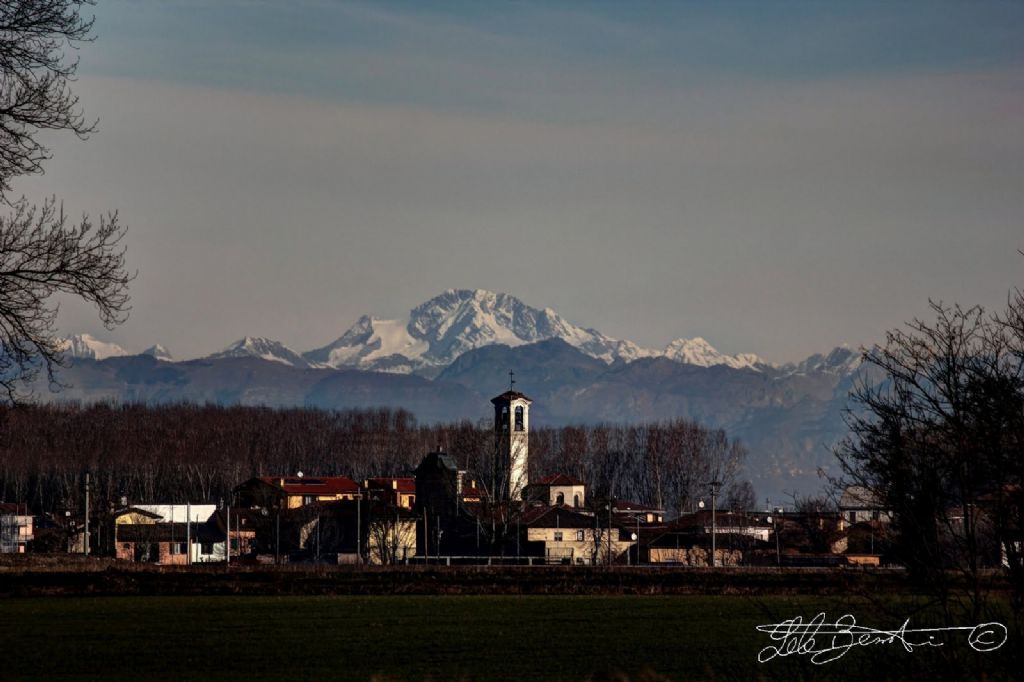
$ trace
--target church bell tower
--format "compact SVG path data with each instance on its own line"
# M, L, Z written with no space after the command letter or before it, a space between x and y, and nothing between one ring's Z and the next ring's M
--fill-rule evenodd
M528 397L514 389L514 381L510 381L510 390L492 399L495 411L495 488L494 492L505 500L520 500L528 483L528 447L529 407L532 401Z

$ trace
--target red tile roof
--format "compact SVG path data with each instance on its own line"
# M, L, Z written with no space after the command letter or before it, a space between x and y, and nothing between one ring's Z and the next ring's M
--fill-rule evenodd
M653 506L624 500L616 499L613 502L614 511L619 512L652 512L663 513L664 510Z
M416 490L415 481L415 477L373 477L366 480L378 487L382 487L388 489L394 489L402 493L409 494L414 494ZM393 486L393 482L397 482L397 487Z
M322 477L314 477L310 476L298 477L264 476L259 479L268 484L279 488L288 495L319 495L317 496L344 494L354 494L359 492L360 488L356 481L344 476Z
M728 511L717 511L714 515L710 509L706 509L684 514L672 521L671 526L678 528L703 526L710 527L714 516L715 523L721 528L732 527L772 527L766 520L768 514L759 514L735 513ZM789 517L784 521L791 521ZM774 518L781 520L778 516Z
M536 484L543 485L576 486L581 486L585 484L582 481L572 478L565 474L560 473L547 476L539 480Z
M462 491L462 495L464 499L479 499L486 495L486 493L482 488L478 487L474 481L464 485Z
M592 515L582 513L568 508L562 507L535 506L523 509L519 521L522 525L533 528L593 528L599 524L606 523L606 519L597 519ZM613 523L614 527L618 528L622 525L616 519Z

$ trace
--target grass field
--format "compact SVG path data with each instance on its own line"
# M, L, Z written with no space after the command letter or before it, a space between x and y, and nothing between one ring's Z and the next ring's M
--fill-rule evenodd
M899 679L935 668L942 660L935 651L904 652L895 645L853 650L842 660L822 666L812 666L804 655L758 664L757 652L771 641L754 626L802 615L809 618L824 609L831 617L853 612L861 623L895 628L903 620L876 603L807 597L659 596L524 596L132 597L3 599L0 603L5 652L0 679L262 679L387 680L788 679ZM1008 677L1004 651L989 653L982 663L994 677ZM949 647L967 646L953 638ZM902 609L914 610L909 600Z

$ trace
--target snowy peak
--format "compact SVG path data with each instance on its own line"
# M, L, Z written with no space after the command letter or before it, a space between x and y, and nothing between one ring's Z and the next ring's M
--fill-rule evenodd
M112 343L101 341L88 334L80 334L58 340L58 349L68 358L82 358L96 360L102 360L106 358L124 356L129 354L122 347Z
M527 306L512 296L481 290L457 290L451 289L411 310L408 328L411 335L428 342L429 348L426 355L433 364L447 364L466 351L492 344L516 346L541 340L549 335L550 320L543 318L543 313Z
M419 360L429 348L428 344L412 336L409 332L407 320L387 320L364 315L338 339L324 347L304 353L303 358L310 363L336 368L351 367L401 373L408 373L423 365Z
M174 359L169 350L165 347L159 344L155 344L142 352L141 354L150 356L158 360L169 362L173 362Z
M607 337L592 329L585 329L567 321L550 308L538 309L527 305L514 296L482 290L459 290L451 289L410 311L409 329L412 334L430 342L430 359L437 364L448 364L464 352L483 346L497 343L514 346L555 338L562 340L587 354L610 363L618 359L631 360L651 354L632 343Z
M790 373L816 373L825 372L840 375L850 374L860 366L862 358L860 352L856 351L845 345L834 348L828 355L816 354L812 355L798 363L787 365L781 369Z
M627 341L619 341L569 323L549 308L541 310L529 306L513 296L482 290L450 289L411 310L407 318L392 320L363 316L339 338L331 344L304 354L307 360L333 367L355 367L372 370L404 373L447 366L465 352L493 344L516 346L558 337L588 354L608 362L618 359L630 360L652 354Z
M683 363L707 367L718 365L726 365L733 368L756 368L760 365L766 364L755 354L741 354L734 356L723 354L716 350L711 344L701 337L690 339L681 338L673 341L665 348L663 355L667 358Z
M251 337L247 336L231 344L221 351L207 357L213 359L239 357L255 357L284 364L295 367L310 367L312 363L308 362L295 352L280 342L262 337Z

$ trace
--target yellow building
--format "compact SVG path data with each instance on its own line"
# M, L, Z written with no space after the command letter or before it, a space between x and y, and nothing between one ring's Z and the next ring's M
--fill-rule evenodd
M608 528L607 518L602 519L564 507L535 506L525 510L519 522L526 530L526 555L540 556L548 563L591 564L614 563L624 563L626 554L633 546L634 542L630 530L614 523Z

